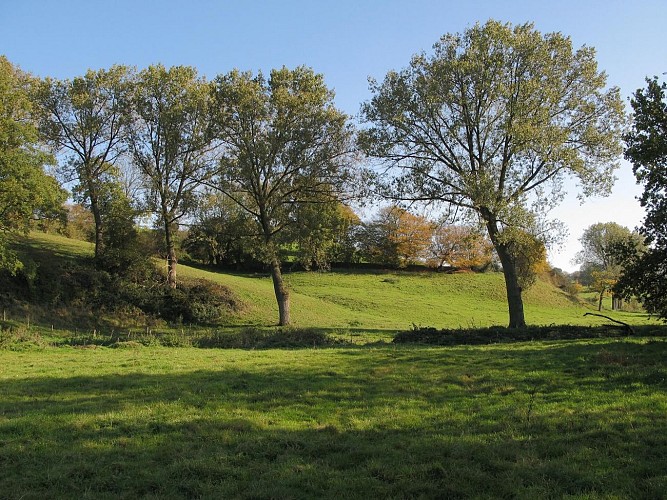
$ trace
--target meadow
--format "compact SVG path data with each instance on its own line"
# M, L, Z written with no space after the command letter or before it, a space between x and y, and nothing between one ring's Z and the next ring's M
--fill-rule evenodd
M27 326L13 319L3 322L3 337L21 331L22 342L0 342L0 431L0 498L662 498L667 493L667 340L664 329L637 312L613 316L652 328L632 337L617 333L607 338L517 342L449 347L389 343L395 332L414 323L451 328L505 324L502 283L496 275L462 275L336 272L288 274L297 326L330 331L354 342L318 348L231 349L160 346L122 339L109 344L76 345L62 341L73 332L49 329L47 324ZM229 319L228 331L267 326L275 322L270 281L264 276L223 274L181 266L181 276L209 277L230 286L246 306ZM582 316L589 308L545 282L527 293L527 316L532 323L590 325L605 320ZM69 259L86 252L86 246L49 236L34 236L31 244Z
M667 353L666 339L640 339L538 342L469 347L378 346L317 349L232 350L152 347L82 348L63 347L0 352L0 471L0 495L4 498L392 498L490 498L661 498L667 490L667 371L663 362Z

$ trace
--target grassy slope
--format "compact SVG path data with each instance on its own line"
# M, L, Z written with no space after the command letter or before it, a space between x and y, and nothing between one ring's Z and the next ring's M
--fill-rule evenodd
M507 320L507 308L502 275L497 273L482 274L388 273L351 272L313 273L298 272L285 274L292 293L292 315L295 326L371 330L393 330L410 328L412 324L445 328L503 325ZM274 325L278 317L271 279L266 276L238 275L212 272L181 265L178 272L183 277L209 279L230 287L246 305L242 313L230 321L235 325L251 324L262 325ZM592 310L572 301L566 294L549 284L539 281L524 296L527 321L532 324L571 324L596 325L606 321L598 318L583 317L584 312ZM30 238L31 245L38 249L57 252L61 256L78 256L89 255L92 247L86 243L51 235L33 233ZM614 313L614 317L632 323L643 323L647 321L645 314Z
M667 341L600 339L574 342L538 342L477 347L433 348L418 346L257 351L160 348L90 349L54 348L16 352L0 351L0 498L500 498L661 498L667 490L667 392L665 362Z

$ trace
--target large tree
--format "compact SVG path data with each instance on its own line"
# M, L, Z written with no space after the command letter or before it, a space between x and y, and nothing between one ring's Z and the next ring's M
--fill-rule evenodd
M541 34L530 24L516 26L490 21L483 25L477 25L460 34L445 35L435 45L433 55L417 54L405 70L389 72L382 83L371 82L372 99L363 105L362 114L371 126L362 133L360 144L369 155L383 160L386 170L377 179L383 194L394 199L440 202L460 207L477 215L485 225L503 267L509 310L509 327L521 327L526 325L515 249L522 247L512 241L512 236L523 232L506 230L513 227L534 232L536 221L561 198L563 181L568 176L579 180L586 195L609 192L620 151L620 136L624 115L618 88L605 90L606 76L597 69L594 50L586 46L574 51L570 39L559 33Z
M104 187L114 175L116 161L126 148L123 139L127 117L126 107L128 94L132 85L132 71L124 66L114 66L107 70L89 71L83 76L68 80L47 79L43 81L38 96L42 111L40 123L40 128L45 137L62 155L61 171L65 180L76 182L74 194L91 209L95 224L95 256L99 258L103 252L105 230L102 209Z
M51 217L59 214L66 197L65 193L55 179L45 173L44 166L54 162L52 156L44 153L40 147L38 132L33 114L34 110L30 96L35 80L10 63L4 56L0 56L0 267L14 272L20 268L21 264L15 253L7 248L4 237L6 233L28 231L32 219L44 217Z
M659 82L657 78L647 80L647 87L636 91L631 102L634 113L633 127L625 136L626 146L625 157L632 162L635 176L645 189L639 201L647 212L640 231L649 246L644 252L637 253L630 247L622 251L624 271L615 288L617 292L625 296L635 295L641 299L645 308L663 319L667 320L667 96L667 84Z
M153 209L164 232L168 273L167 280L170 287L176 287L177 254L175 236L178 223L194 205L196 189L206 177L212 162L212 147L209 135L210 113L209 105L210 97L209 84L197 75L197 71L193 67L178 66L168 69L161 65L154 65L140 72L131 98L132 116L127 139L134 163L141 172L149 199L149 206Z
M289 291L282 278L280 252L281 238L296 222L298 208L306 204L318 204L336 203L347 168L350 164L350 147L352 132L345 115L334 107L333 92L326 87L322 76L303 66L292 70L284 68L272 71L268 80L261 74L255 75L234 71L215 79L216 137L224 146L224 158L220 164L219 176L213 186L227 195L252 216L261 235L263 256L270 268L279 310L279 325L290 324Z

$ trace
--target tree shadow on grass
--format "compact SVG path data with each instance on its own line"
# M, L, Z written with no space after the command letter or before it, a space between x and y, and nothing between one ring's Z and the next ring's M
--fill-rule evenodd
M657 497L664 492L667 449L664 385L646 375L661 370L667 343L562 344L545 348L498 346L488 348L339 350L331 362L316 366L250 364L244 370L225 362L224 352L220 352L221 369L149 374L140 372L87 376L24 377L3 380L0 392L0 498L67 497L95 498L178 497L302 498L423 497L438 498L591 495ZM636 388L637 384L654 384L644 388L653 396L627 396L615 403L611 393Z

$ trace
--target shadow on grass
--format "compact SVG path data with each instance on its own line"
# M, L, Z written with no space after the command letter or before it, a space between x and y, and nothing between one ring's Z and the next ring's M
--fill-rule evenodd
M85 498L150 497L331 498L393 497L558 497L566 495L659 497L667 485L667 420L663 362L667 347L666 341L644 343L620 342L539 346L441 349L417 348L330 351L323 361L267 363L268 352L244 365L221 351L212 362L221 368L151 374L126 368L134 356L119 357L118 373L95 376L16 377L3 380L0 395L0 498L67 496Z

